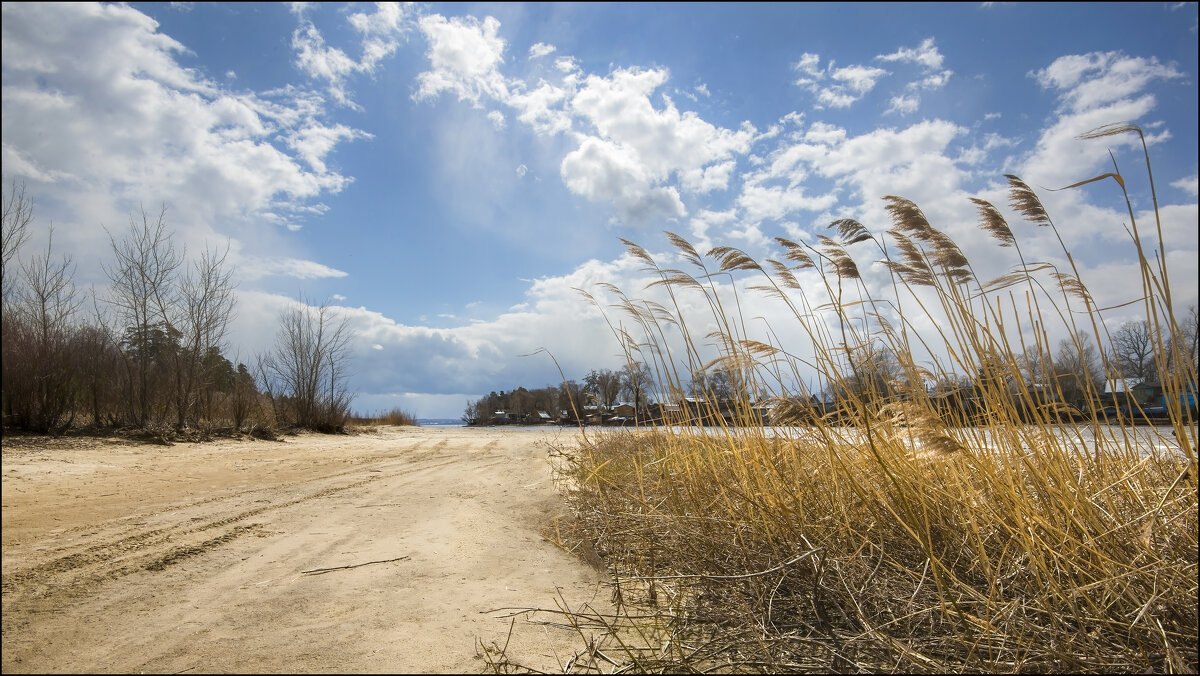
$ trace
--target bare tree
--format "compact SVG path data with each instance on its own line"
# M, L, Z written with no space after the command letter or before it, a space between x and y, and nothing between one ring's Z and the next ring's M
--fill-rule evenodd
M619 395L621 387L621 379L620 374L609 369L591 370L584 379L585 391L595 395L597 404L605 408L611 408Z
M1088 334L1080 332L1069 338L1062 339L1059 343L1054 359L1054 366L1059 377L1059 387L1064 397L1073 403L1082 404L1089 393L1097 393L1103 391L1104 373L1102 366L1100 353ZM1063 374L1070 377L1066 379L1062 378Z
M45 432L69 425L74 415L73 369L69 346L72 329L71 320L79 306L73 281L73 267L69 256L54 261L52 249L53 232L51 228L45 253L37 255L21 264L24 282L17 296L15 307L4 327L4 332L11 340L5 359L7 403L15 409L16 421L22 427Z
M171 352L174 363L174 394L177 426L181 428L194 419L194 408L199 391L213 386L215 378L219 376L214 370L225 363L220 357L229 322L232 318L235 301L232 273L224 264L228 253L228 249L223 253L205 251L194 263L188 274L178 282L178 289L170 295L176 302L174 307L163 307L163 319L171 334L179 337L179 347Z
M1050 366L1048 356L1037 346L1030 346L1017 359L1020 375L1028 385L1044 385L1049 382L1050 376L1049 370Z
M1112 336L1113 355L1118 369L1122 377L1145 380L1152 379L1156 374L1155 362L1154 333L1146 320L1129 322L1123 325Z
M6 302L10 294L10 264L23 244L27 241L31 233L29 228L33 213L33 201L26 196L24 183L19 184L14 180L5 186L5 194L2 200L2 228L0 232L0 248L2 252L0 259L0 282L3 286L3 297Z
M894 351L879 340L869 340L855 346L848 346L846 351L847 366L840 380L834 387L840 397L872 401L886 398L892 394L903 372Z
M1184 372L1193 380L1200 371L1200 313L1195 305L1191 305L1179 324L1179 330L1172 335L1171 340L1172 344L1168 350L1168 358L1181 360Z
M112 303L118 311L119 320L125 327L122 343L130 362L130 402L136 425L145 426L150 422L155 383L152 376L156 363L178 338L171 333L166 310L175 303L172 297L174 278L183 261L182 255L175 249L164 220L165 212L164 206L155 221L151 222L143 209L140 224L131 216L129 229L124 239L118 241L110 235L110 243L116 260L112 266L102 266L112 284Z
M648 398L650 390L653 384L653 375L646 363L638 362L630 362L623 367L621 373L621 394L631 400L637 412L643 411L649 403Z
M726 402L732 400L736 391L735 379L731 371L723 366L719 366L707 369L697 369L692 374L690 386L691 393L695 396L713 400L715 402Z
M340 431L344 426L352 397L346 387L349 344L352 337L347 317L338 317L327 303L315 308L301 299L299 305L282 312L279 319L280 325L275 347L265 365L283 396L288 397L295 424L301 427L326 431Z
M93 289L91 293L92 319L77 329L73 337L71 351L76 373L80 379L80 405L91 413L94 425L98 427L114 424L116 420L114 413L117 409L115 393L121 389L120 379L123 360L113 331L101 309L101 305Z

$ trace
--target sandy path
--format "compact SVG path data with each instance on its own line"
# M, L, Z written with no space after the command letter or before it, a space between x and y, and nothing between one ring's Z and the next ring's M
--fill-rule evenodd
M504 645L512 621L499 608L555 608L559 598L574 608L586 603L602 609L607 596L602 573L543 539L538 532L565 509L551 482L548 447L577 443L572 430L381 428L381 432L352 436L301 435L282 442L238 441L161 446L106 443L33 445L12 441L3 448L3 672L480 672L487 668L476 643ZM582 644L570 630L517 620L507 652L512 660L538 669L558 670ZM356 566L317 574L303 571L341 566Z

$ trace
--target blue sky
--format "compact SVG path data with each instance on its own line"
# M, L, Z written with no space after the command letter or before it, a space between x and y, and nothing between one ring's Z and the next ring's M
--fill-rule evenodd
M359 411L402 407L422 417L457 417L468 400L494 390L557 384L559 372L539 348L552 352L569 378L620 365L617 346L600 315L573 290L608 281L636 296L648 278L618 239L635 240L670 266L679 260L661 232L675 231L701 248L730 244L760 259L777 254L772 237L812 242L834 218L856 218L877 233L890 226L880 198L893 193L913 200L986 268L994 256L977 231L973 195L1006 205L1004 173L1016 173L1039 190L1101 304L1128 301L1130 262L1124 206L1110 182L1059 193L1041 192L1109 171L1114 153L1140 215L1152 206L1136 136L1081 142L1077 135L1108 122L1136 122L1148 133L1175 296L1181 307L1197 302L1197 5L1177 3L423 4L419 5L195 3L96 5L6 3L3 7L3 174L26 183L43 236L52 222L56 249L74 258L77 285L102 287L108 230L119 233L135 209L167 207L167 220L189 252L228 243L239 281L239 304L228 351L247 356L270 346L279 310L299 297L338 306L355 328L353 386ZM1061 256L1056 240L1027 227L1022 245L1049 261ZM1114 327L1137 316L1104 315ZM764 302L753 317L778 312Z

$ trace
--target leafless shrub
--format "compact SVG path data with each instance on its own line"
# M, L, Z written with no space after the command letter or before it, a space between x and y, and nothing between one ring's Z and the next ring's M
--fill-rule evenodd
M337 316L334 309L327 304L313 307L301 299L298 304L280 314L280 326L273 351L260 360L260 374L266 391L275 405L277 415L286 410L286 417L298 427L324 431L343 431L347 419L352 396L346 387L349 342L352 336L347 318Z

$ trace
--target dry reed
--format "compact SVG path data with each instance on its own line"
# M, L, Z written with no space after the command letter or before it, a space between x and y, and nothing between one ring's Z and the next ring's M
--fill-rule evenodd
M567 671L653 671L1195 672L1197 668L1197 512L1196 419L1178 400L1196 381L1195 363L1177 352L1179 329L1168 301L1165 256L1153 263L1140 253L1144 311L1167 327L1155 338L1172 429L1103 425L1096 408L1065 408L1061 379L1050 379L1048 398L1023 375L1031 354L1050 362L1048 336L1056 318L1070 334L1087 333L1104 345L1103 321L1064 246L1072 274L1024 258L1013 231L994 206L977 198L981 228L1003 247L1015 247L1020 261L999 280L977 280L964 253L910 201L888 196L896 258L856 221L836 221L841 244L825 237L817 248L780 239L781 259L762 266L741 251L721 246L705 257L677 234L668 236L697 273L660 268L644 249L626 241L629 250L655 272L673 307L621 296L617 305L634 323L615 332L630 361L647 362L659 378L660 401L683 391L696 368L723 369L735 386L733 398L718 411L715 393L707 397L709 428L685 425L594 435L578 451L565 454L559 472L581 532L614 573L615 615L561 607L549 613L577 628L586 645L567 666ZM736 272L759 277L756 288L785 303L813 350L802 358L781 345L748 339L739 301L713 280ZM892 278L892 296L871 295L847 246L874 241ZM1011 207L1037 226L1054 225L1030 186L1010 175ZM692 336L677 300L682 293L704 294L716 331ZM838 394L836 410L816 405L802 385L815 370L819 389ZM967 390L929 391L925 381L949 381L962 372L974 378ZM823 294L796 279L806 268L822 271ZM938 335L918 335L912 326L914 316L932 319ZM758 424L756 403L775 402L769 427ZM1158 435L1149 447L1135 445L1136 434ZM700 357L705 343L716 345L717 359ZM1084 387L1082 401L1095 402L1099 393ZM1104 132L1141 131L1125 125Z

